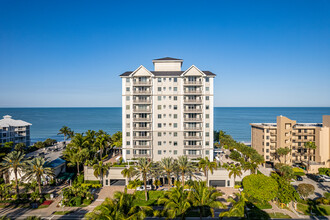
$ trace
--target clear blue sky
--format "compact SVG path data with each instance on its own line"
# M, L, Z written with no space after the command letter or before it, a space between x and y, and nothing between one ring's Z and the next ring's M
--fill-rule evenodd
M209 70L217 74L215 82L215 106L330 106L330 1L326 0L289 0L237 1L233 0L221 1L135 1L67 1L28 1L0 0L0 107L104 107L121 105L121 81L118 75L127 70L134 70L141 64L152 70L152 59L168 56L184 59L183 69L193 64L203 70Z

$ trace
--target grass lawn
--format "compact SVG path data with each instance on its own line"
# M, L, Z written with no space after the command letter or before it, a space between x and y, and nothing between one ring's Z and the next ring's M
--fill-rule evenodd
M73 211L57 211L52 214L54 215L64 215L69 214Z
M257 208L262 210L263 209L271 209L272 207L269 203L269 202L254 201L250 201L253 205L257 207Z
M286 219L290 219L292 218L288 215L282 213L276 212L274 213L268 213L271 218L275 218Z
M297 209L306 215L310 215L311 212L310 212L312 209L312 213L315 215L320 216L326 216L330 215L330 205L312 205L310 206L306 204L298 203L297 205Z
M158 199L164 195L166 193L163 191L148 191L148 201L145 201L145 196L144 191L137 191L136 194L136 199L134 203L134 205L143 206L157 205L157 203Z
M48 205L40 205L38 208L38 209L47 208L50 206Z

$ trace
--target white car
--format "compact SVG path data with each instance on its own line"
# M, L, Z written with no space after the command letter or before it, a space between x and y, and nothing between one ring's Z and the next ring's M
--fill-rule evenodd
M144 191L144 186L140 186L135 189L138 191Z
M320 175L321 179L325 182L330 182L330 177L325 175Z
M144 191L145 189L145 187L144 186L140 186L135 189L138 191ZM149 185L147 185L146 188L148 190L152 190L152 187Z

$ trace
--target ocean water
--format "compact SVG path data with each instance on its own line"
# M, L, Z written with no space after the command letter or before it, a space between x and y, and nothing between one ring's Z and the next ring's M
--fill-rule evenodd
M111 134L121 130L121 108L117 107L111 108L0 108L0 117L7 114L13 116L14 119L20 119L32 123L31 130L31 142L42 141L48 138L53 138L61 141L63 136L57 135L59 129L65 125L77 132L84 132L88 130L103 130ZM214 129L219 130L223 130L234 137L238 141L250 142L251 136L250 123L271 122L276 122L276 116L282 115L299 122L311 122L322 123L322 115L330 115L330 107L319 108L313 107L305 108L294 108L290 107L286 108L278 107L279 108L243 107L216 107L214 110Z

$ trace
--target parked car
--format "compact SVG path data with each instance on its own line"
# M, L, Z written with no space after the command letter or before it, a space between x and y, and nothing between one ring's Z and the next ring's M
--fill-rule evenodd
M312 174L306 174L307 177L317 182L322 182L323 180L323 178L321 176Z
M326 182L330 182L330 177L325 175L320 175L320 179L321 177L323 181Z
M137 187L136 190L139 191L144 191L145 189L145 187L143 186L139 186L141 187ZM147 185L146 188L147 190L151 190L154 188L150 185Z
M303 178L301 176L297 175L296 178L297 181L303 181Z

